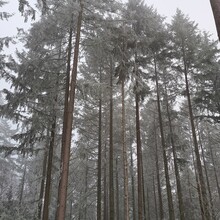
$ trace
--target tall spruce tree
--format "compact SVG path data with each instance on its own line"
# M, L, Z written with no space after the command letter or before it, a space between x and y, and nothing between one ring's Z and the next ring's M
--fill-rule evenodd
M175 47L175 57L179 57L180 63L175 66L180 73L184 74L185 86L185 90L188 103L189 116L190 120L193 141L195 154L196 158L196 169L198 173L199 188L198 192L201 196L201 201L200 201L202 217L204 219L210 219L210 213L206 189L201 161L196 131L195 129L194 116L192 106L191 95L189 81L189 77L192 77L192 73L196 70L193 67L193 63L195 63L197 51L200 46L200 38L198 34L197 26L192 22L190 22L188 18L184 16L180 10L177 10L177 12L173 19L171 26L171 30L173 34L173 39Z

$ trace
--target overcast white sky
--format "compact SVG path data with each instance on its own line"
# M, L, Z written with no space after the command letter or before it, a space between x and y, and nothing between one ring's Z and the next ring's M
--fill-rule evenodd
M199 24L199 29L209 31L213 36L213 38L217 40L217 35L214 21L209 0L144 0L149 5L153 5L161 15L166 16L168 21L171 19L172 15L174 15L177 8L181 10L186 14L194 21ZM21 27L28 28L29 24L23 24L24 19L19 15L18 8L18 0L8 0L9 4L1 9L1 11L5 10L6 11L11 11L16 14L14 17L10 18L8 22L4 22L0 21L0 37L10 35L16 35L16 27ZM33 4L37 0L29 0ZM125 1L127 0L122 0Z
M217 36L214 19L213 17L209 0L145 0L146 3L150 5L154 5L154 7L158 10L159 14L164 15L169 19L172 15L176 14L175 13L177 7L190 17L190 19L198 23L200 29L203 30L210 32L210 34L213 34L213 39L217 40Z

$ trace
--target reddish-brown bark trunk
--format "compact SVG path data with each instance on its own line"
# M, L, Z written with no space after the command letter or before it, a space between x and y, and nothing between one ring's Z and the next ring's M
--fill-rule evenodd
M82 19L83 9L83 5L80 0L80 9L78 17L77 28L76 38L75 43L74 54L73 67L71 75L71 79L68 98L65 103L64 109L65 113L64 124L63 124L65 132L62 134L62 138L61 161L61 173L59 186L58 193L58 204L57 211L56 220L64 220L65 218L66 207L67 193L68 184L69 164L70 150L72 133L73 115L74 106L75 98L75 91L77 75L78 60L79 52L79 46L81 30Z

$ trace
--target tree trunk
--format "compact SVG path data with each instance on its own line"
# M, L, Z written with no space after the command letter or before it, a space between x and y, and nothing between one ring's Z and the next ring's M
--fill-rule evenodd
M176 147L174 141L173 134L173 130L171 118L169 107L169 104L167 92L166 81L165 83L165 92L166 106L168 121L169 125L170 135L172 150L174 161L174 168L176 180L177 188L177 192L179 208L180 216L180 220L184 220L185 218L185 214L183 200L182 189L181 185L180 176L177 159Z
M147 203L147 218L145 219L150 220L151 219L150 210L150 202L149 191L148 187L146 187L146 191Z
M52 172L53 160L53 154L55 142L56 129L57 117L56 107L57 107L58 96L59 80L59 74L58 72L56 79L55 89L54 94L55 94L54 98L54 102L51 113L52 119L52 123L50 131L50 136L48 150L48 157L46 175L46 182L44 198L44 204L43 209L42 220L48 220L49 218L49 211L50 201L51 183ZM59 51L59 59L60 57L60 49Z
M114 220L115 211L114 208L114 168L113 170L114 162L113 164L114 160L113 141L113 65L112 58L111 56L110 65L110 117L109 121L110 125L109 132L109 202L110 216L110 220Z
M215 178L217 187L217 190L219 198L220 200L220 187L219 183L218 176L216 168L216 165L214 157L213 150L211 146L210 136L210 132L208 129L208 144L210 152L212 164L213 164Z
M155 153L156 169L157 182L158 194L159 204L160 216L160 220L163 220L164 218L163 204L162 195L161 189L160 176L159 162L158 153L157 137L156 124L154 119L154 125L155 141Z
M101 215L102 211L101 202L102 187L101 183L102 179L101 178L102 164L101 160L102 162L102 97L101 88L100 88L99 101L99 120L98 124L99 128L98 135L98 168L97 166L98 172L97 189L97 220L101 220ZM101 68L100 70L100 86L101 86L102 81L101 76Z
M68 83L67 84L69 91L68 95L68 99L65 99L64 114L67 117L64 117L63 127L64 127L63 131L65 131L62 135L62 139L61 160L61 175L59 184L58 195L58 202L56 220L64 220L65 218L66 207L67 193L68 182L69 166L70 150L72 133L73 115L74 106L75 98L75 91L77 75L78 60L79 52L79 46L81 30L82 19L83 9L83 5L81 1L80 2L80 9L78 17L77 28L76 38L75 43L74 54L73 67L70 79L71 80L70 85L70 89Z
M135 95L135 99L136 121L136 134L137 152L137 176L138 194L138 218L139 220L143 220L143 198L142 173L142 150L141 143L140 124L140 112L139 107L140 95L137 91ZM137 89L139 85L138 80L139 75L137 69L136 63L137 57L137 52L135 52L135 64L134 68L136 80L136 89Z
M125 119L125 102L124 85L124 80L122 80L121 84L121 88L122 106L122 144L123 160L123 164L124 182L124 220L129 220L129 206L128 189L128 166L127 153L126 136Z
M115 179L116 188L115 186L116 190L115 188L116 192L116 219L119 220L120 220L120 207L119 209L120 205L120 201L119 190L119 182L118 167L118 158L115 159L116 163L116 173L115 177L116 181Z
M166 153L166 149L164 135L163 125L161 109L160 104L160 98L159 89L158 76L157 69L156 58L154 58L155 72L156 83L157 101L158 110L159 122L161 137L161 141L163 152L163 156L165 175L166 185L168 201L169 213L169 219L171 220L175 220L175 216L173 204L171 188L169 174L168 167L168 163Z
M141 161L142 167L142 182L143 190L142 188L143 194L143 219L146 220L147 219L146 206L146 198L145 187L144 172L143 161Z
M216 219L215 216L214 208L212 207L214 207L213 204L213 200L211 191L209 178L208 175L207 165L205 157L204 149L203 146L200 132L198 127L198 123L197 125L197 129L198 133L199 143L201 150L202 154L202 158L204 166L205 175L206 179L207 187L209 195L210 206L212 215L212 219L214 220Z
M73 206L73 202L74 201L70 200L70 209L69 220L72 220L72 216Z
M185 52L184 47L182 48L183 52L184 71L185 79L186 93L187 97L189 114L191 127L192 136L193 140L194 148L196 159L196 167L198 175L198 179L201 191L201 197L203 205L201 206L202 216L207 220L211 219L211 217L209 211L209 205L207 196L205 183L202 170L202 165L201 163L199 149L198 144L195 127L191 101L190 92L189 90L188 75L187 65L185 56Z
M44 190L45 186L44 188L46 174L47 164L47 151L46 149L44 153L43 164L42 178L41 181L40 192L38 206L38 219L40 220L41 218L41 216L43 201ZM48 142L46 145L47 147ZM49 133L49 128L48 131ZM49 134L48 135L49 137Z
M131 180L132 196L132 206L133 216L133 220L136 220L136 205L135 190L134 172L134 168L133 155L132 147L131 134L131 128L130 131L130 144L129 142L130 150L130 172Z
M89 173L88 166L88 157L86 154L86 160L85 175L85 181L84 190L84 194L83 198L85 198L84 207L83 214L84 218L82 219L87 219L87 200L88 184L88 171Z
M51 132L49 148L48 155L47 167L46 184L45 189L44 202L43 211L42 220L48 220L49 218L49 207L50 201L51 183L52 170L53 162L53 154L55 139L56 121L56 115L54 115L53 124L52 122ZM57 98L56 96L56 100L57 102Z
M192 158L195 174L196 182L198 195L199 197L200 211L201 209L201 216L202 220L205 220L205 217L202 213L205 211L203 211L204 209L202 200L201 187L200 187L198 175L196 167L195 158L193 148L191 148L192 152ZM191 140L190 140L191 142L193 141Z
M19 198L19 204L21 207L23 198L24 191L25 181L27 168L26 163L25 161L24 167L21 183L21 188Z
M155 215L155 219L158 220L158 216L157 205L156 190L155 185L154 173L153 176L153 188L154 202L155 209L154 210Z
M142 178L142 166L141 162L142 152L141 145L140 128L140 124L139 107L139 96L137 93L135 97L136 101L136 128L137 146L137 167L138 185L138 219L141 220L142 220L143 216L143 195Z
M65 95L64 107L63 120L62 136L62 146L65 146L66 144L66 140L64 135L63 134L66 134L67 114L67 108L69 96L70 79L71 67L71 61L72 47L73 23L73 18L72 18L70 26L69 34L68 45L68 49L67 47L68 52L67 61L66 78ZM63 152L64 148L61 148L61 158L63 158ZM65 107L66 105L66 109L65 111Z
M106 155L107 149L106 150L106 145L105 143L104 150L104 162L105 160L104 169L103 185L104 197L103 195L104 202L103 207L104 205L103 210L103 219L107 220L109 219L109 215L107 214L109 213L108 206L109 208L108 203L109 199L108 198L108 192L107 177L107 162L106 164L107 159Z

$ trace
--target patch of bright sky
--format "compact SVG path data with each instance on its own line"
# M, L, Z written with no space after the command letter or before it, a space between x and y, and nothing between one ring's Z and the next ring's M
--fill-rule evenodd
M24 18L18 10L19 4L18 5L18 0L7 0L8 3L6 4L1 8L0 7L0 11L8 12L9 13L14 15L11 17L6 21L0 21L0 28L1 32L0 33L0 37L11 36L15 36L17 33L17 28L22 28L25 30L26 30L31 27L30 26L31 22L31 18L27 21L29 22L24 22ZM31 0L32 1L34 7L35 0Z
M214 39L217 39L217 35L216 31L215 24L210 5L210 1L206 0L145 0L146 4L153 5L155 9L157 9L158 13L166 17L168 22L172 19L170 18L175 14L177 7L181 10L187 15L189 16L192 21L198 23L200 29L210 32L213 36ZM5 11L16 14L7 21L9 22L4 22L0 21L0 37L5 36L11 36L17 34L17 27L27 29L30 27L30 21L24 24L24 19L18 11L18 0L8 0L8 4L0 8L1 11ZM29 0L31 6L35 6L36 0ZM127 0L123 0L124 3Z
M148 5L152 5L157 9L158 13L166 17L168 22L171 21L172 16L175 14L177 8L178 8L185 14L193 21L194 21L199 24L198 25L199 29L203 31L207 31L211 34L213 39L217 41L217 35L216 31L215 24L209 0L145 0L146 4Z

